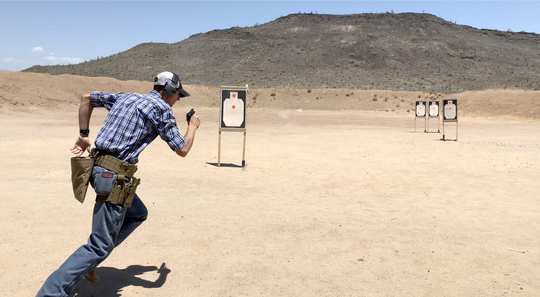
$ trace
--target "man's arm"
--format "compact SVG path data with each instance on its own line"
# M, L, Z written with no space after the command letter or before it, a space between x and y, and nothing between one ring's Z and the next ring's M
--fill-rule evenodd
M194 142L196 132L199 127L200 123L199 117L194 114L189 122L184 138L185 142L181 149L176 150L177 154L182 157L186 157L190 150Z
M90 94L86 94L81 97L81 99L79 109L79 129L83 130L84 129L89 129L89 124L91 116L93 109L93 107L90 102Z
M89 130L89 124L93 108L90 101L90 94L86 94L81 97L78 116L79 118L79 130ZM76 142L74 146L71 150L72 153L81 156L90 146L90 141L87 134L81 133Z

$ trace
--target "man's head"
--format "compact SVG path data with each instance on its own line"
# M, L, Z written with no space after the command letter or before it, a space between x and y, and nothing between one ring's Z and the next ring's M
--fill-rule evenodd
M182 97L186 97L191 95L187 91L183 89L179 76L172 72L166 71L158 74L154 79L154 90L160 92L162 98L171 106Z

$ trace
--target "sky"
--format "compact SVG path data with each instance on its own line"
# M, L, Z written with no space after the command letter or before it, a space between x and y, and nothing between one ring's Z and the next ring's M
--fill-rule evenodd
M540 1L274 1L169 1L165 2L133 1L48 1L28 2L24 1L8 2L0 0L0 70L9 70L16 71L35 65L70 64L107 56L124 51L143 42L158 42L175 43L187 38L191 35L216 29L223 29L235 26L249 26L266 23L279 17L298 12L309 13L340 14L391 12L420 12L431 13L450 21L479 28L531 32L540 33Z

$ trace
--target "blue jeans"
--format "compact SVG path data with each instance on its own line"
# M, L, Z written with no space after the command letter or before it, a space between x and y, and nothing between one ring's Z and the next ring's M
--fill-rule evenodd
M121 205L117 205L104 202L96 202L93 211L92 226L92 230L87 243L79 248L70 256L65 261L58 269L49 276L35 297L67 297L78 282L86 273L100 264L112 251L117 246L147 218L147 209L139 197L136 195L130 208L126 208ZM108 194L112 189L112 185L116 178L116 174L101 167L95 166L92 173L90 181L97 194L102 195Z

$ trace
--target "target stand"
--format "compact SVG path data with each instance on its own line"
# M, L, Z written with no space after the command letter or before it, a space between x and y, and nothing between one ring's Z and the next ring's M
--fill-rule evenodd
M444 99L443 102L443 121L442 125L443 129L441 141L458 141L458 104L457 99ZM454 123L455 127L455 138L448 138L446 134L448 129L446 128L450 123Z
M417 127L417 122L419 119L423 119L424 121L424 132L427 132L427 128L426 111L427 102L425 101L416 101L415 106L415 126L414 130L416 133Z
M220 92L221 101L220 108L218 146L218 155L217 166L221 168L221 142L222 132L238 132L243 133L243 146L241 167L244 168L246 165L245 157L246 145L246 113L247 107L248 85L244 87L230 86L222 86Z
M429 110L428 115L426 119L427 124L426 133L440 133L440 109L439 102L437 101L429 101ZM436 129L432 129L431 130L430 125L436 121Z

